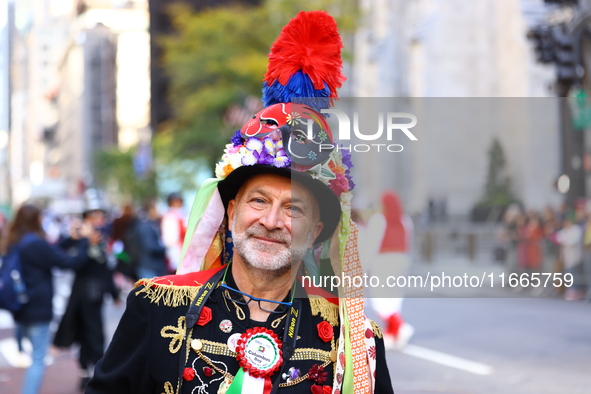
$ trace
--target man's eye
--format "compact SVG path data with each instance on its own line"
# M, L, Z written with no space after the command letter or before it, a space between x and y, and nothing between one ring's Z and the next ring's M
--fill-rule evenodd
M289 206L288 209L288 211L291 217L299 217L303 216L304 212L300 207L296 206Z
M262 209L266 206L266 202L264 199L260 198L252 198L248 203L250 206L256 209Z

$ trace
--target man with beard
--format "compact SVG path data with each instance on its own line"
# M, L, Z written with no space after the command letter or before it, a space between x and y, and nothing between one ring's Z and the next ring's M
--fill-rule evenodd
M271 50L269 72L289 60L299 62L293 69L278 72L288 77L282 82L281 74L266 78L263 99L265 107L235 134L216 168L216 178L205 181L195 199L177 275L141 280L129 296L126 310L105 356L98 364L86 392L92 394L171 393L241 393L258 394L277 393L393 393L380 329L363 315L363 293L359 289L341 288L336 295L298 280L298 275L361 275L357 249L357 229L350 219L350 200L353 187L350 155L341 151L318 151L319 141L336 144L320 109L330 106L342 81L340 52L342 43L334 21L325 11L300 12L285 28ZM290 102L299 93L301 98L317 93L320 99L301 104ZM322 72L312 73L314 64L323 65ZM312 82L312 74L321 87ZM290 53L295 47L300 53Z

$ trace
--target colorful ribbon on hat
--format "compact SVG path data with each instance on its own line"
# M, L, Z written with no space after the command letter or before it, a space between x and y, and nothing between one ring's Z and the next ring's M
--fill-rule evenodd
M220 195L217 186L220 181L218 178L210 178L204 182L194 200L189 218L181 256L181 260L176 274L181 274L209 269L222 265L221 254L223 251L223 238L222 240L219 233L225 214L225 209Z

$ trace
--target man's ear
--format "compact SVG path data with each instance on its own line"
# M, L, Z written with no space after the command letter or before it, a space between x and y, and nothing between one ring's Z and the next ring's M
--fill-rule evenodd
M228 230L233 231L233 224L234 214L236 206L236 201L237 200L233 199L229 201L227 210L228 222Z
M321 232L324 226L324 225L322 222L318 221L315 226L314 231L313 237L312 237L310 242L309 249L313 247L314 245L314 243Z

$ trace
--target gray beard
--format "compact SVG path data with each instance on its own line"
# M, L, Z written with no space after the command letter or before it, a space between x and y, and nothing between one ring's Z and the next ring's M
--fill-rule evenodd
M232 238L236 251L243 261L249 268L265 272L277 277L281 276L288 272L295 264L299 265L307 253L309 243L314 233L309 234L305 244L297 247L291 247L291 237L280 231L276 230L270 231L260 226L247 228L243 233L232 232ZM267 238L283 242L282 244L272 245L264 244L260 243L253 238L255 236ZM261 252L266 253L266 256L262 257Z

